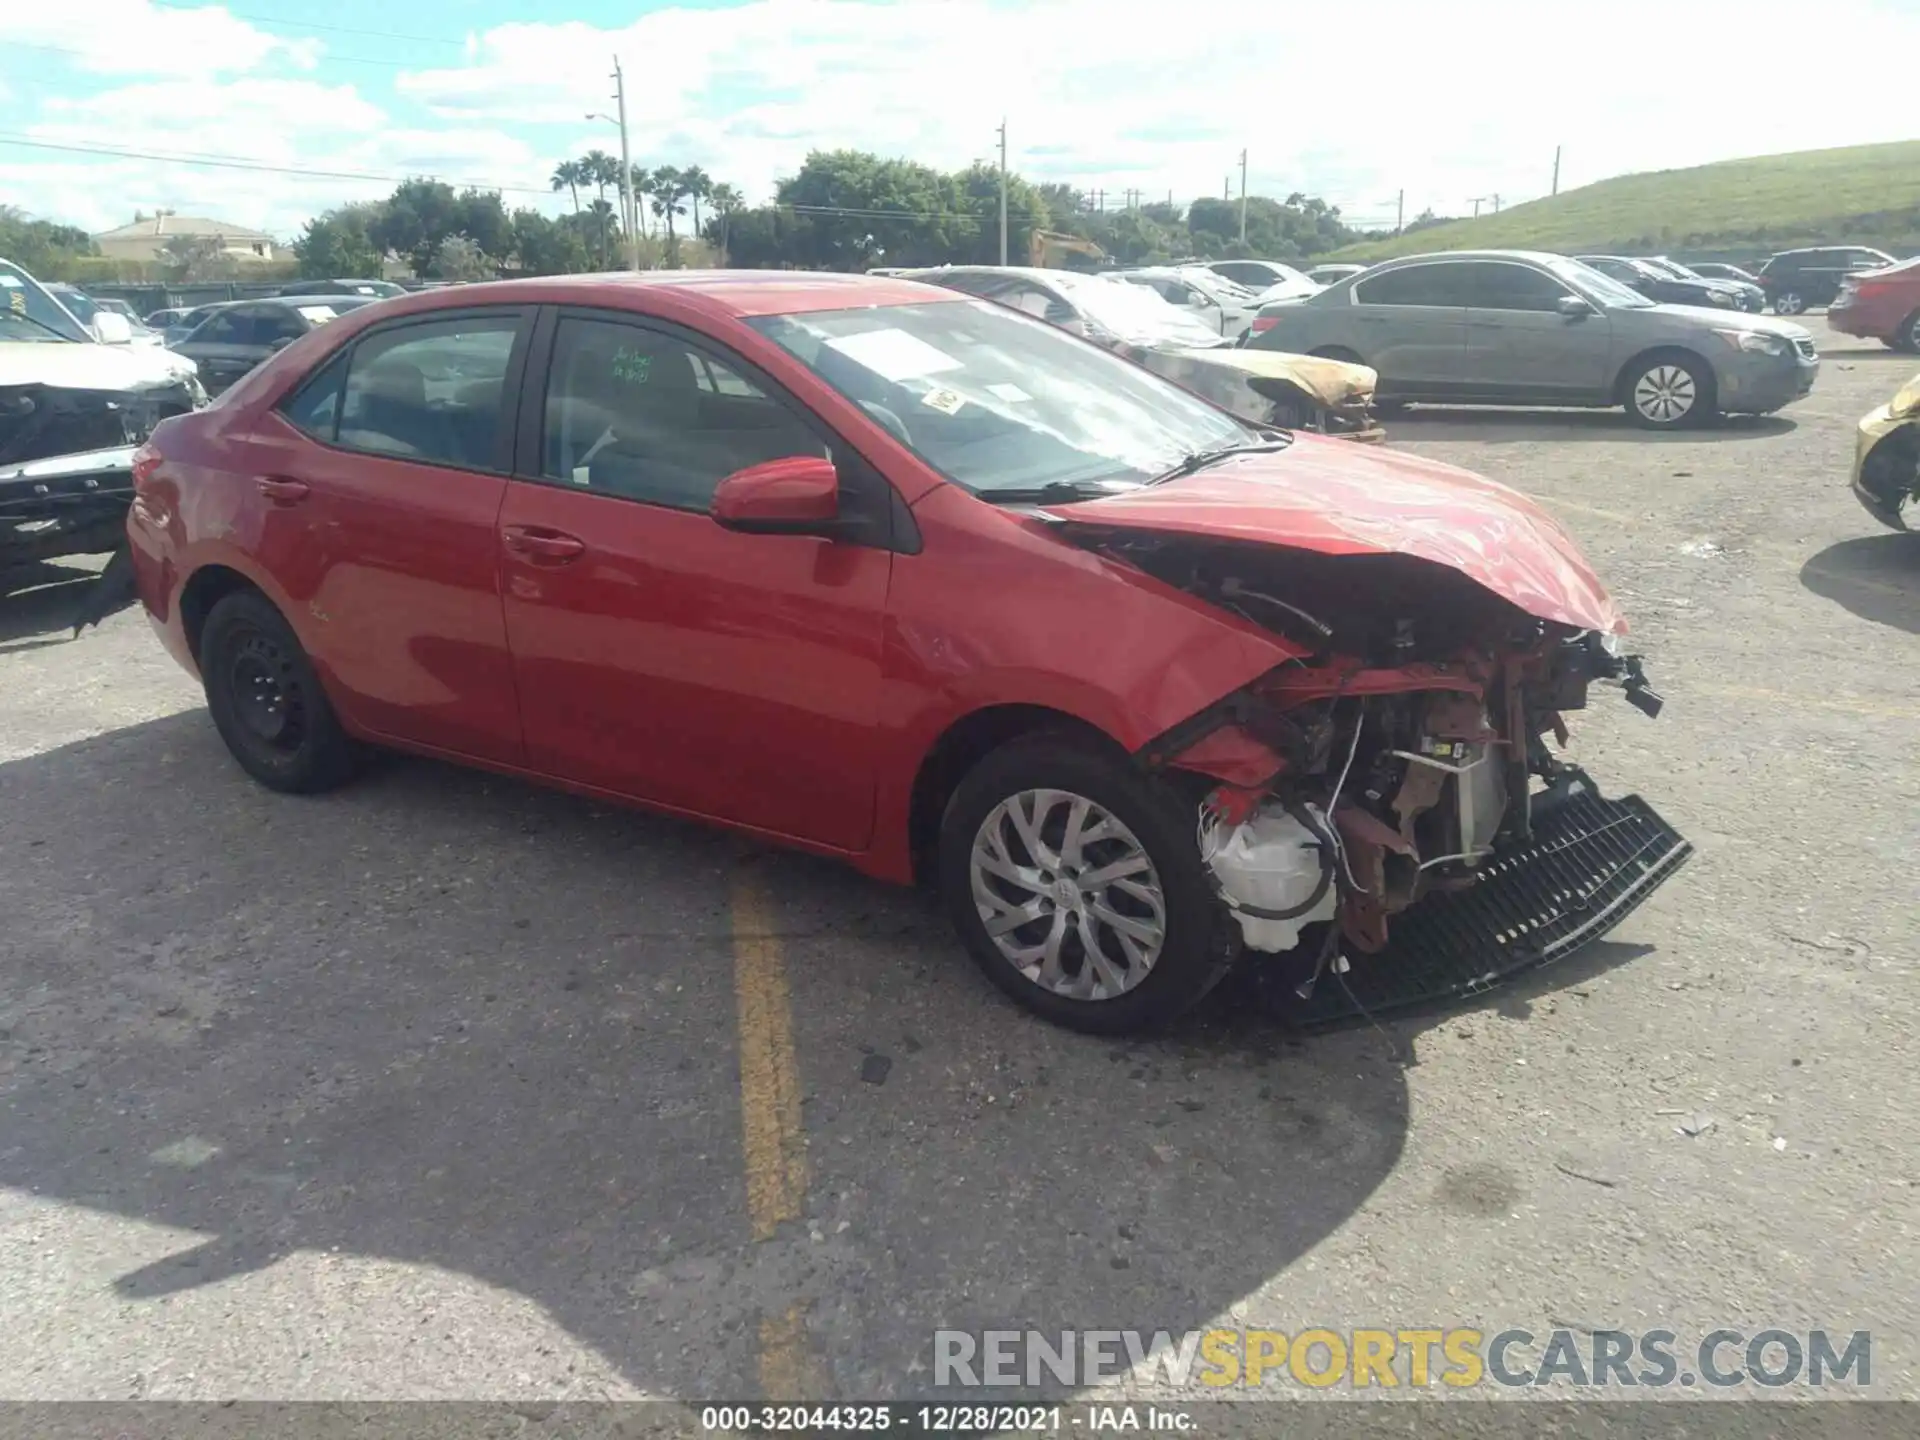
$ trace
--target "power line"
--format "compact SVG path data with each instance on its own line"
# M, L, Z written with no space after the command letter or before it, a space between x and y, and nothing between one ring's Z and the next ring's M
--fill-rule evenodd
M342 63L366 65L397 69L422 69L417 63L379 58L339 55L327 50L322 54L319 64ZM29 49L82 57L87 57L96 53L79 48L38 42L7 41L8 49ZM19 81L31 88L54 88L50 82Z
M410 179L442 177L417 173L409 176L317 169L309 167L282 165L250 158L191 152L160 153L97 145L40 141L0 131L0 145L72 153L289 175L311 178L366 181L375 183L400 184ZM512 193L549 195L550 188L505 184L479 179L448 179L445 183Z
M228 9L226 13L232 17L257 23L356 36L458 46L464 48L467 40L440 36L431 36L339 26ZM201 0L150 0L156 8L183 11L202 9Z

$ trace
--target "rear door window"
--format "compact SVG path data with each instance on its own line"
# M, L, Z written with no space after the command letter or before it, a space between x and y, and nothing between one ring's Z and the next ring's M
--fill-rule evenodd
M336 441L342 447L455 468L498 471L502 467L501 425L512 406L503 403L506 375L523 320L516 312L413 322L370 333L354 344L339 404Z
M1357 304L1417 307L1463 307L1468 303L1463 264L1458 261L1405 267L1365 277L1356 284L1351 293Z

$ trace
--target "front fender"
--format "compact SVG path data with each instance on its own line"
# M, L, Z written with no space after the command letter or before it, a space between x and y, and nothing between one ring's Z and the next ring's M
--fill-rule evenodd
M897 558L890 597L878 765L876 852L905 857L913 777L938 739L965 716L990 707L1016 705L1052 710L1093 727L1130 753L1279 665L1306 653L1280 637L1137 570L1065 540L1040 516L988 507L950 485L940 487L914 508L927 542L920 556ZM896 867L876 862L882 874Z

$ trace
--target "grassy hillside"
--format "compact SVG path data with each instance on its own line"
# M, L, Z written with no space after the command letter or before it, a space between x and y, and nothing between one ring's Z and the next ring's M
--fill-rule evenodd
M1782 249L1817 243L1862 243L1903 255L1920 252L1920 142L1914 141L1748 158L1683 169L1624 175L1482 216L1348 248L1329 258L1371 260L1427 251L1486 247L1539 249L1562 252L1683 252L1697 256L1757 257Z

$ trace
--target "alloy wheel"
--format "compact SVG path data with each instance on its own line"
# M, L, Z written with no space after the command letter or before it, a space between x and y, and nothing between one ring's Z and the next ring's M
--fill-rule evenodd
M1636 411L1649 422L1665 425L1676 424L1692 411L1697 401L1697 387L1693 377L1685 368L1670 364L1658 364L1648 368L1635 383L1632 399Z
M1161 956L1167 934L1166 898L1162 883L1142 843L1118 817L1086 797L1058 789L1030 789L1009 796L988 813L975 833L969 864L972 898L986 933L1003 958L1032 983L1071 1000L1107 1000L1136 988Z
M1806 307L1804 299L1798 292L1789 290L1781 293L1774 301L1775 312L1782 315L1794 315L1803 312Z

